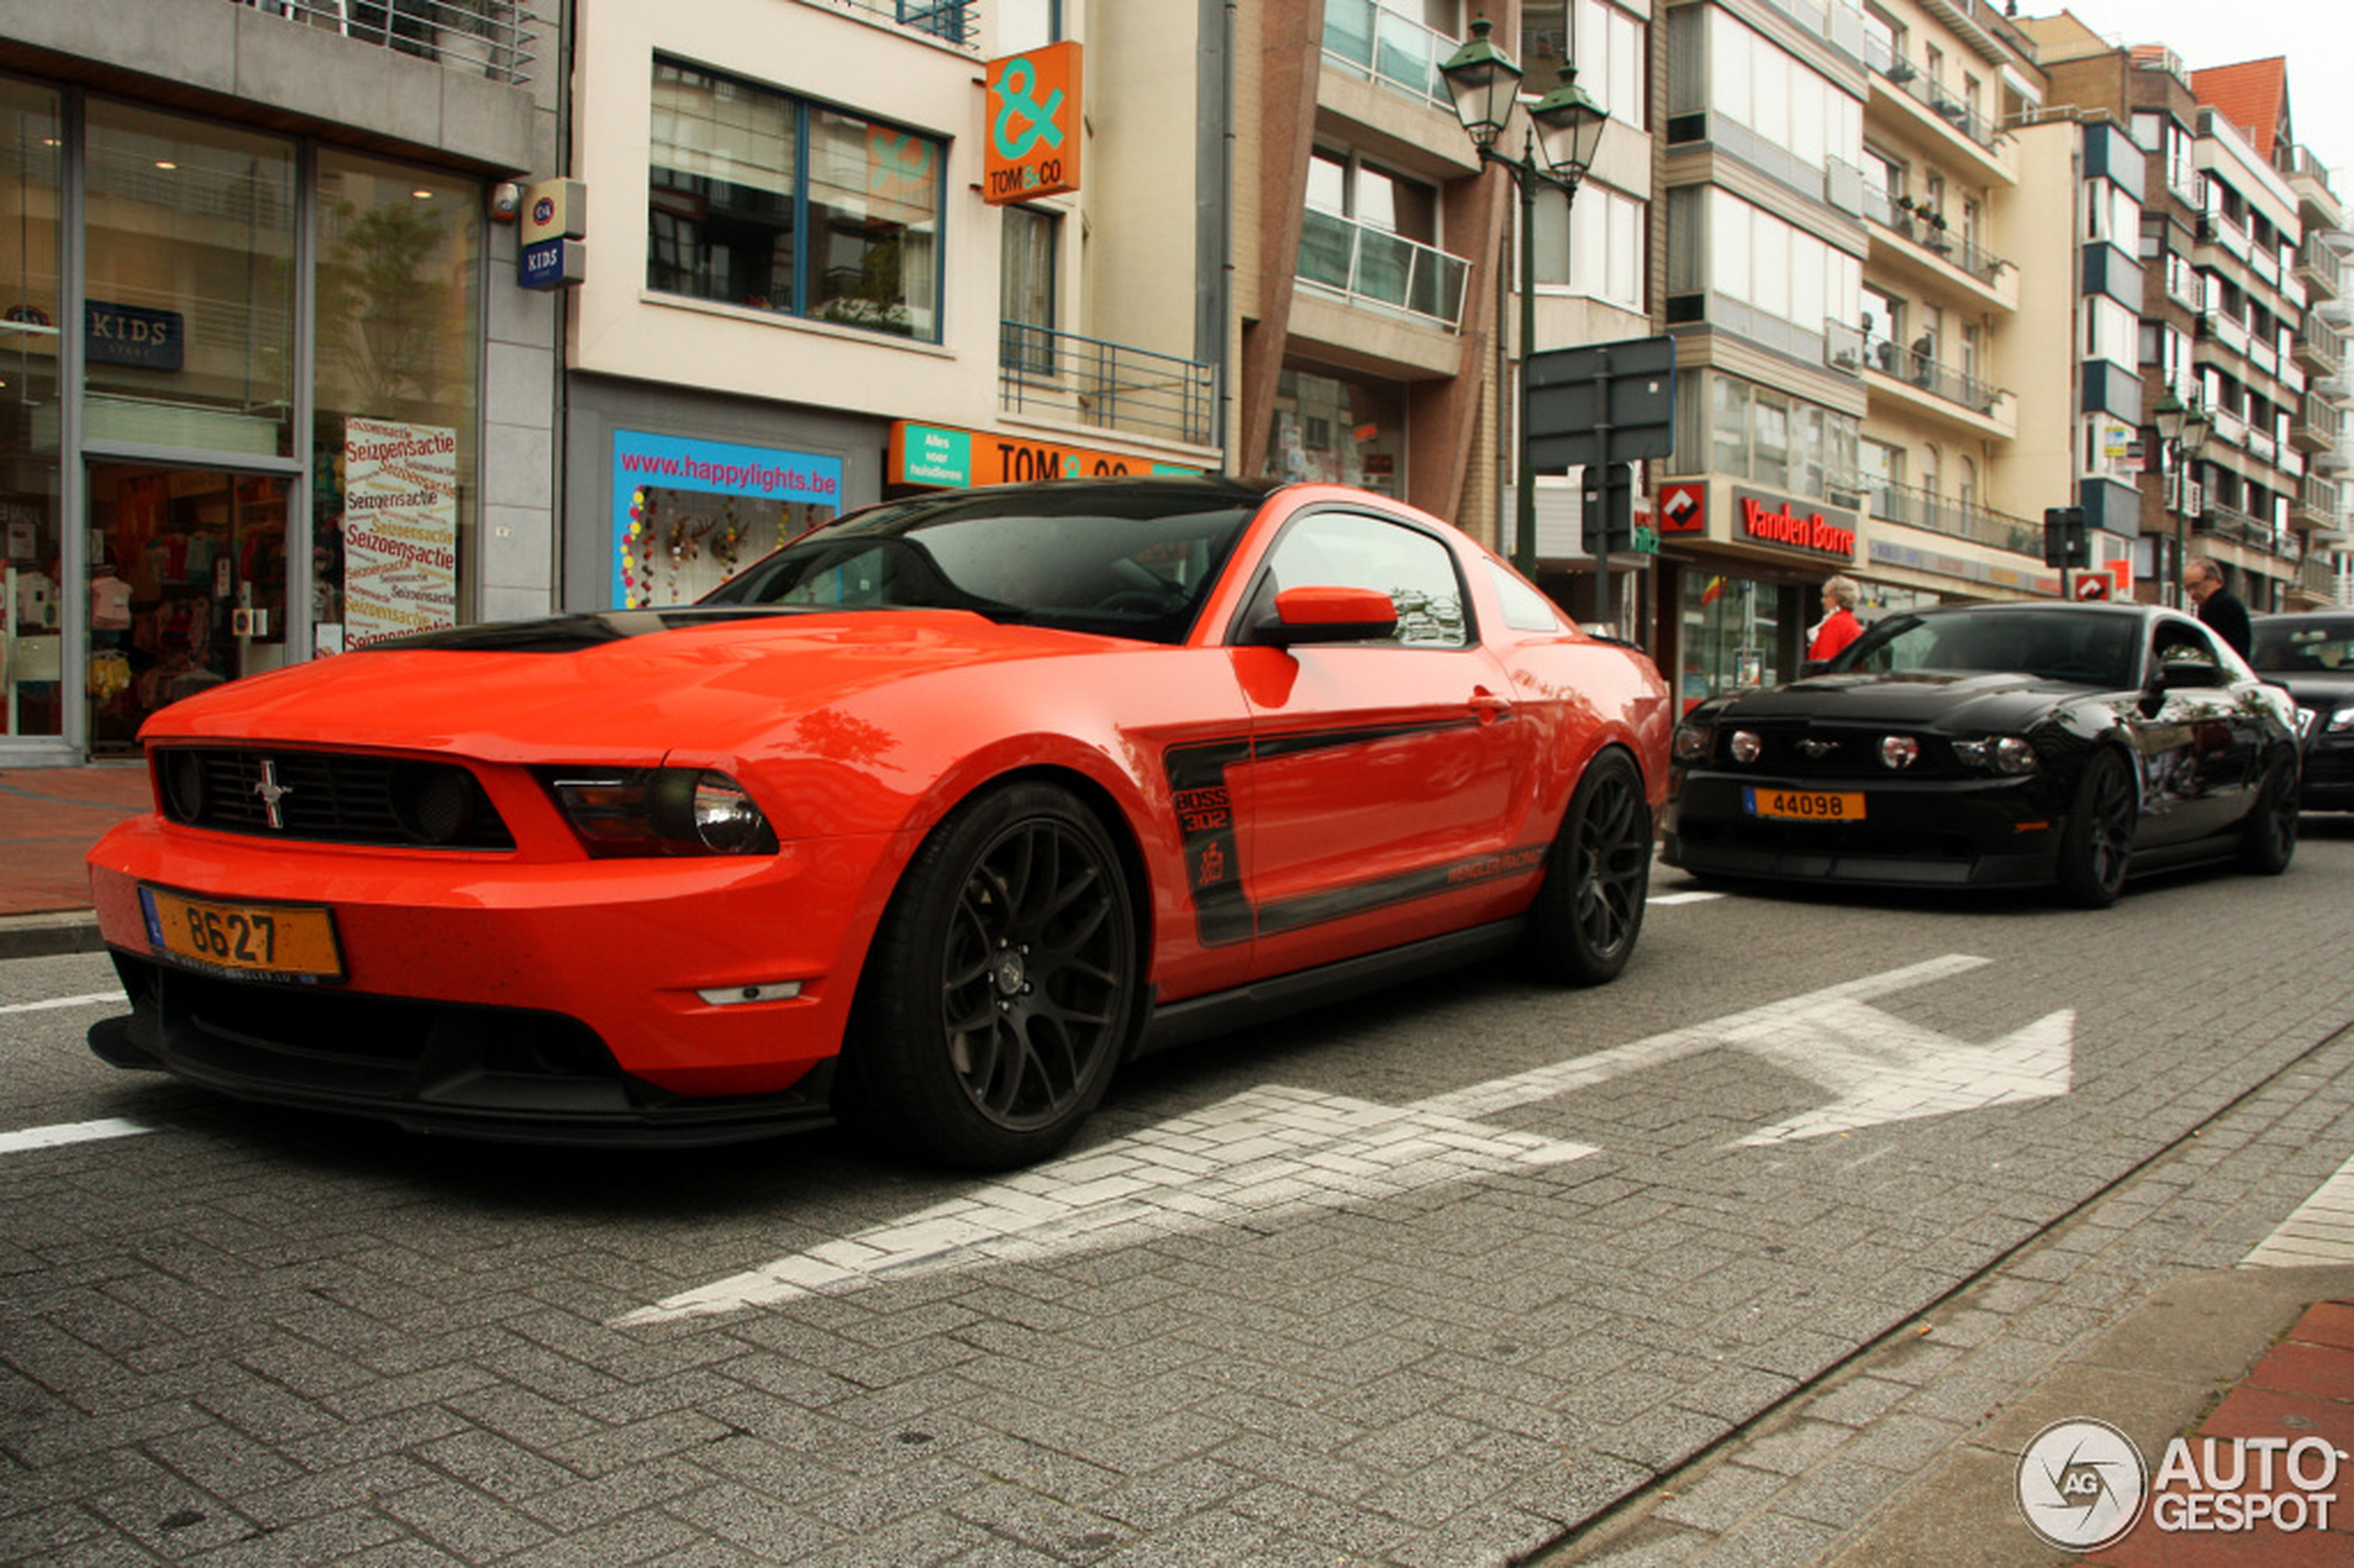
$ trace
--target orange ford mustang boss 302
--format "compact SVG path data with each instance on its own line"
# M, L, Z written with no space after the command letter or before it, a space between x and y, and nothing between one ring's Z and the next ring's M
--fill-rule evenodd
M160 710L142 733L158 808L111 831L90 855L96 910L133 1008L90 1031L98 1056L259 1101L380 1117L416 1130L554 1142L715 1143L847 1116L923 1158L982 1169L1035 1160L1067 1141L1124 1059L1252 1019L1516 948L1545 976L1577 984L1614 978L1639 939L1672 725L1667 691L1641 653L1586 636L1511 569L1451 525L1347 487L1158 477L999 487L885 503L851 513L753 563L698 603L427 632L230 684Z

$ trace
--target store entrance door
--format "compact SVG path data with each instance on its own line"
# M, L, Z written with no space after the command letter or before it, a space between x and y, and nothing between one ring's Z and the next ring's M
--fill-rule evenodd
M128 750L146 716L166 704L225 681L284 664L288 569L285 548L286 480L228 471L93 462L90 471L89 656L86 680L89 747L97 755Z

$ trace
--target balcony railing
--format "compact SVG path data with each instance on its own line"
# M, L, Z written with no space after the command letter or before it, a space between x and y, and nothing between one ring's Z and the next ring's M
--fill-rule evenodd
M2308 557L2298 567L2294 581L2297 590L2310 597L2324 601L2334 601L2336 590L2336 575L2333 562L2325 554Z
M1953 92L1925 80L1911 63L1893 54L1883 40L1867 35L1866 59L1868 67L1898 91L1917 101L1964 136L1987 148L1993 148L2000 127Z
M1325 58L1360 76L1374 80L1451 114L1451 98L1437 68L1459 47L1459 41L1373 0L1326 0L1323 46Z
M1310 209L1305 212L1297 275L1302 281L1337 293L1355 302L1372 303L1426 318L1452 329L1459 326L1469 264L1465 259L1395 234L1335 214Z
M1867 184L1863 200L1867 217L1992 285L1996 282L2002 270L2014 264L1978 245L1975 239L1955 234L1942 221L1906 204L1880 188Z
M1877 333L1866 339L1864 357L1866 366L1980 415L1991 417L1999 399L2008 395L2006 390L1937 361L1933 356L1915 348L1909 349Z
M2272 552L2276 548L2274 530L2269 523L2233 508L2210 503L2202 511L2196 523L2196 531L2221 539Z
M2043 549L2042 525L1955 498L1942 496L1919 487L1868 478L1862 483L1873 518L1892 522L2023 555L2039 556Z
M1216 445L1216 371L1209 364L1023 322L1004 320L1001 323L1000 411L1067 419L1084 425L1198 446Z
M491 80L519 85L531 82L540 22L528 6L507 0L230 0L237 4L418 57L479 71Z

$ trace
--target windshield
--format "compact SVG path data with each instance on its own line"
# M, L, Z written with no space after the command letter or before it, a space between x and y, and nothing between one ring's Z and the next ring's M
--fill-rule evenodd
M1153 484L1102 483L955 493L867 508L816 531L750 565L698 602L707 604L758 604L824 610L960 609L1009 624L1039 625L1174 644L1183 641L1238 537L1257 510L1259 496L1231 486L1170 480Z
M2058 610L2028 612L1991 609L1983 611L1954 610L1898 616L1879 623L1829 664L1832 673L1905 674L1916 671L1935 674L2019 673L2044 679L2118 689L2133 685L2138 623L2130 616Z
M2260 620L2256 625L2250 663L2259 671L2281 674L2342 673L2354 677L2354 617L2320 620Z

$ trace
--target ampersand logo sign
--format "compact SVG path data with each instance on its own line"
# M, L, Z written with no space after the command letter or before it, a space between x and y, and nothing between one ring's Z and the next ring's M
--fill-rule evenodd
M1068 41L992 61L987 73L986 133L984 137L984 196L992 204L1001 204L1079 189L1082 140L1081 44Z

